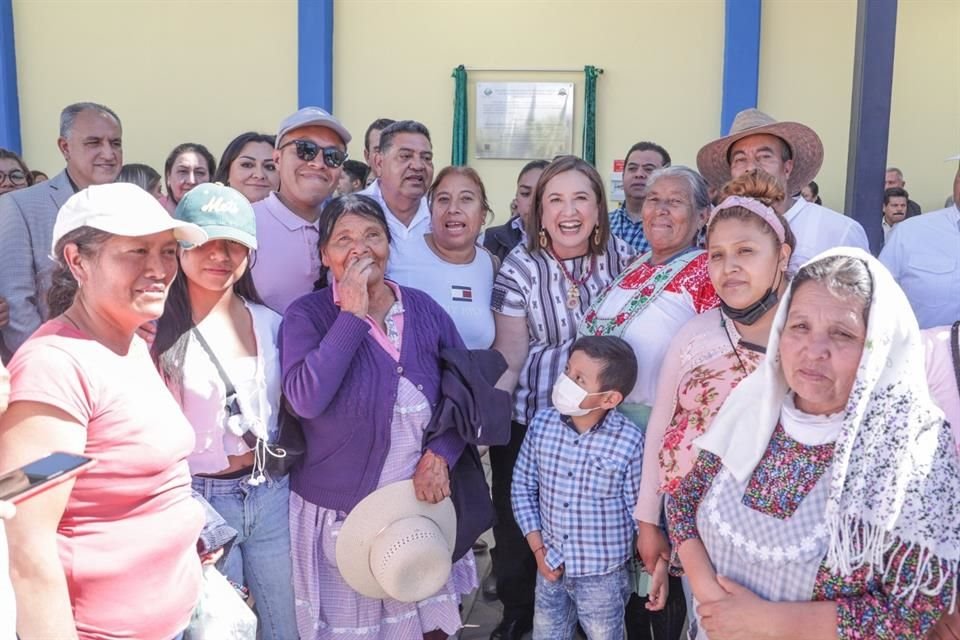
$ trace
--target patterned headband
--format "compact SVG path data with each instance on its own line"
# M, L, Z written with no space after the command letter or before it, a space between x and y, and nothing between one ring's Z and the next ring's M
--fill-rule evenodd
M757 215L765 221L773 230L781 243L785 243L785 229L783 224L778 216L772 208L755 199L746 197L736 196L729 196L716 207L712 210L708 223L708 228L719 211L736 207L741 207Z

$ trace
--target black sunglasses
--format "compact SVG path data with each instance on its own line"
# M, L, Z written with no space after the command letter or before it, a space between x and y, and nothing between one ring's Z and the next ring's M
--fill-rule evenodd
M347 152L335 147L320 147L315 141L295 139L282 144L278 149L282 149L292 144L295 145L295 151L298 158L308 162L312 161L322 152L323 161L325 165L331 168L337 168L341 166L348 157Z

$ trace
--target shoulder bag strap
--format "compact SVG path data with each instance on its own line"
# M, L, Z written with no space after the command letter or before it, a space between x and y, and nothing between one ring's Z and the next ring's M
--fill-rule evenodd
M191 330L192 335L196 338L200 345L205 351L217 370L224 384L226 392L228 407L231 401L236 395L236 390L221 363L209 345L195 325Z
M219 360L201 333L196 326L191 328L191 332L201 346L205 351L216 368L225 388L226 395L225 402L225 408L229 416L242 414L237 397L237 393L233 384ZM241 437L246 445L252 448L256 445L257 437L249 431L245 431Z

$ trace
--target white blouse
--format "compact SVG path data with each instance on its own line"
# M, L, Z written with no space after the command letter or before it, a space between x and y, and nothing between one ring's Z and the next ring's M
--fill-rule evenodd
M193 452L188 459L191 474L209 474L221 471L229 466L227 455L239 455L251 450L239 436L227 430L226 388L215 366L205 350L191 334L186 350L182 374L182 384L178 389L171 380L168 385L195 431L196 441ZM257 354L254 367L243 359L232 360L218 357L237 391L237 398L244 420L252 420L258 427L253 430L266 434L269 441L275 441L277 434L277 421L281 391L281 375L277 338L281 316L264 306L244 301L251 315L256 339Z

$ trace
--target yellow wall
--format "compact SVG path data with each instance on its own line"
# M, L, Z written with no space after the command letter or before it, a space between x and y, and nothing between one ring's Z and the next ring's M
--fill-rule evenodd
M824 144L824 162L817 180L824 205L839 211L843 211L852 86L856 20L856 0L832 0L817 2L802 0L767 0L762 6L760 67L758 107L779 120L793 120L808 125L818 133Z
M23 152L30 166L55 174L64 164L56 146L59 112L68 103L87 100L101 102L113 108L124 122L124 162L144 162L161 171L166 154L179 142L193 141L205 144L217 158L233 136L250 129L273 132L282 118L297 108L297 6L295 0L246 0L239 2L211 0L13 0Z
M438 169L449 162L453 99L452 68L457 65L503 68L603 67L598 84L598 166L607 184L612 162L637 140L651 139L666 145L677 163L694 164L697 149L718 134L722 79L724 0L335 0L334 110L355 136L350 155L362 157L362 132L373 118L420 118L433 132ZM204 143L218 156L228 140L248 128L271 132L297 105L297 0L13 0L24 154L31 165L55 173L63 164L55 145L59 109L70 102L95 99L116 109L124 122L125 161L149 163L159 169L169 148L187 139ZM782 119L795 119L814 127L823 138L827 154L819 179L826 204L843 208L857 0L763 0L759 107ZM912 196L927 210L943 205L955 167L942 159L960 152L960 5L951 0L901 0L899 10L889 162L904 169ZM484 177L498 219L505 219L521 160L475 160L471 160ZM490 73L470 73L471 108L477 80L543 80L576 82L575 151L580 149L584 74Z
M825 161L817 179L825 205L840 211L844 206L850 123L857 8L856 0L765 0L762 9L761 59L758 106L780 120L797 120L814 128L824 141ZM889 146L887 164L903 169L911 197L926 211L942 208L951 188L957 165L943 160L960 152L960 3L947 0L903 0L899 3Z
M950 195L957 168L957 162L944 162L945 158L960 154L960 3L952 0L902 0L899 4L891 122L887 164L901 168L907 181L906 189L925 211L943 208L945 197Z
M597 164L608 186L612 160L621 157L632 143L648 138L664 144L678 163L694 163L697 150L719 127L723 35L723 4L721 0L654 1L593 0L555 1L454 0L436 1L336 0L334 108L356 138L350 148L351 156L360 157L364 128L376 117L417 118L431 128L437 169L449 163L453 110L452 69L458 65L492 68L581 68L588 63L605 69L598 82ZM483 176L498 221L506 218L521 160L474 160L472 147L469 160ZM575 149L579 152L582 128L583 72L538 74L469 73L471 106L477 81L535 80L576 82Z

